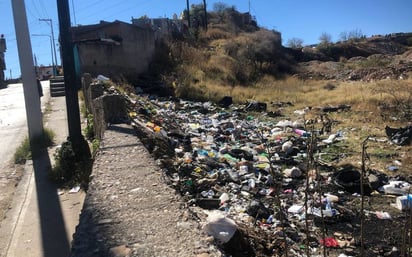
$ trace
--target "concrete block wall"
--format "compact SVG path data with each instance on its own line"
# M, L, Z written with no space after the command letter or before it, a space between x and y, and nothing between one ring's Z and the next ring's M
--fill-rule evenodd
M102 138L107 127L110 123L123 123L128 121L128 113L126 103L124 96L119 94L113 93L113 94L105 92L103 83L98 81L93 81L90 74L84 74L82 78L82 86L85 102L86 107L88 112L93 115L93 121L95 138L102 139Z

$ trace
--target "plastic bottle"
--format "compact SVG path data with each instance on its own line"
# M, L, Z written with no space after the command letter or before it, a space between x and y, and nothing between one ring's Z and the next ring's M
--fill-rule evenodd
M228 193L222 193L222 194L219 198L221 202L221 204L222 204L230 200L230 197Z
M208 151L204 149L198 149L197 151L198 155L207 156L208 156Z
M299 129L294 129L294 132L299 135L301 136L305 135L303 134L306 133L306 131Z
M326 197L327 200L328 198L329 202L334 203L339 202L339 198L338 196L327 193L323 195Z
M324 200L326 201L325 208L327 210L331 210L332 209L330 200L327 198Z
M254 189L256 185L256 184L255 180L251 178L252 179L248 179L248 184L251 189Z
M213 127L217 128L219 125L219 123L217 119L212 119L212 123Z
M239 173L244 174L248 173L248 166L245 165L241 165L239 168Z
M206 142L210 144L213 143L214 143L214 139L212 135L207 135L206 138Z
M326 200L325 210L322 210L324 216L327 217L331 217L336 215L337 213L338 215L337 210L332 208L332 205L329 199L327 197Z
M192 161L192 154L189 152L185 152L183 158L184 162L187 163L191 163Z
M207 198L212 198L214 196L214 192L213 190L209 190L207 191L202 191L201 193L202 197Z

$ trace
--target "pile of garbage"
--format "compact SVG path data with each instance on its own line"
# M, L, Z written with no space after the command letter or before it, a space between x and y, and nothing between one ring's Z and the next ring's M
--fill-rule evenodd
M187 201L187 206L196 206L202 208L209 218L204 221L204 229L213 236L226 252L234 256L286 256L285 251L290 256L359 256L363 242L370 256L398 256L401 250L402 233L405 229L405 213L400 211L409 209L409 183L402 177L391 177L374 170L361 171L353 166L335 167L322 160L322 150L333 144L346 139L344 131L333 132L329 124L320 124L320 129L306 130L307 124L302 118L286 119L281 114L274 118L269 116L265 104L251 103L244 105L234 105L226 98L224 106L206 102L195 102L154 97L142 97L137 100L128 99L129 114L141 140L159 161L169 182ZM361 237L362 230L368 230L369 236ZM385 195L394 195L398 198L385 198ZM380 204L374 209L372 202ZM365 205L363 214L361 208L365 201ZM381 233L373 238L372 233Z

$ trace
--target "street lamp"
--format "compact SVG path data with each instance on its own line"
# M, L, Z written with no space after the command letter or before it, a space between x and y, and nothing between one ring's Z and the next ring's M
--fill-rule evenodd
M54 77L56 75L55 72L57 70L56 67L53 56L53 47L52 36L45 34L32 34L32 36L45 36L49 37L50 41L51 53L52 62L53 72Z
M57 61L56 46L55 48L54 34L53 30L52 19L39 19L39 21L44 21L48 23L50 25L51 29L51 35L53 44L52 44L53 46L54 58L56 66L58 65ZM58 75L57 74L57 70L54 70L53 73L54 76Z

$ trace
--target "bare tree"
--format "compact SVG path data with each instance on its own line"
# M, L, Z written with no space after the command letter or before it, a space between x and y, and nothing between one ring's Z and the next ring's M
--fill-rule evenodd
M286 45L291 48L302 48L303 46L303 40L299 38L294 38L296 37L289 39L288 40Z
M222 13L227 9L230 7L226 4L222 2L216 2L215 4L214 2L213 8L214 12L221 13Z
M320 35L319 40L321 45L327 45L331 43L332 41L332 36L328 33L324 32Z
M349 40L353 40L356 41L362 39L363 35L362 31L359 29L355 29L349 32Z
M364 36L361 30L359 29L353 29L355 30L348 31L344 31L340 33L339 37L340 41L357 41L363 38Z
M345 31L344 31L340 33L339 36L339 40L343 42L348 40L349 38L349 32Z

